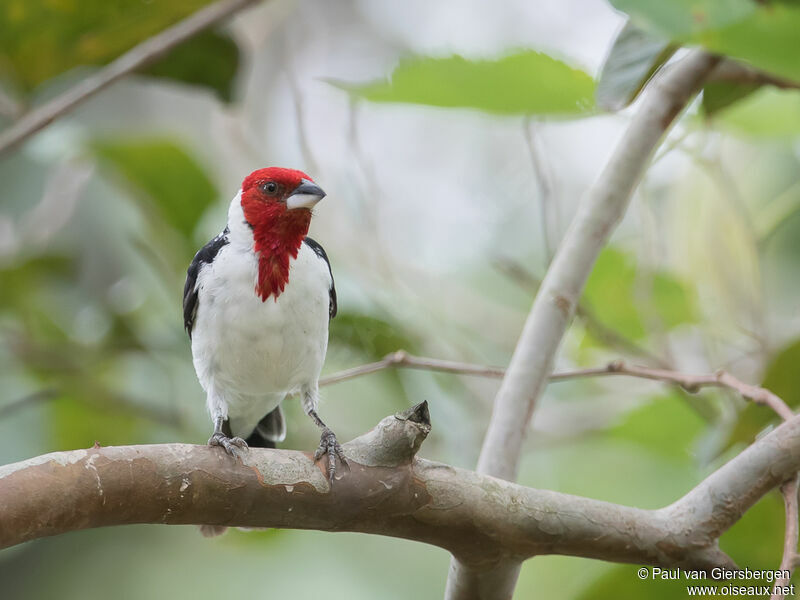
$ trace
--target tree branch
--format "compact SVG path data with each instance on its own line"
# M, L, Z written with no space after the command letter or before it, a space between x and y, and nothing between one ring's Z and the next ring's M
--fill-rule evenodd
M445 548L476 573L491 572L496 565L518 562L537 554L562 554L614 561L691 568L735 567L734 562L717 548L717 539L761 497L800 469L800 417L794 417L753 444L671 506L657 510L643 510L565 494L529 488L481 474L416 458L416 453L431 428L426 403L384 419L370 432L344 445L351 467L331 485L308 453L285 450L250 449L241 464L214 447L177 444L111 447L52 453L0 468L0 548L79 529L134 523L194 524L311 529L370 533L415 540Z
M413 356L402 349L387 355L382 360L340 371L320 379L319 385L324 386L348 380L392 367L402 367L443 372L500 378L505 374L505 369L501 367L493 367L425 357Z
M692 375L666 370L632 365L628 365L621 361L614 361L607 366L609 374L614 373L676 384L688 392L693 393L704 387L720 387L730 389L738 393L745 399L770 408L784 420L788 420L794 417L794 413L782 399L768 389L745 383L722 369L713 374Z
M128 74L151 63L176 46L248 6L255 4L256 0L222 0L196 12L185 19L139 44L107 65L63 93L25 115L9 127L0 133L0 154L9 150L92 96Z
M640 107L601 175L582 202L557 251L536 298L512 357L508 371L495 398L494 408L477 466L479 472L510 480L516 479L524 437L537 400L549 376L563 336L596 258L625 212L633 192L657 146L672 123L719 62L719 58L700 51L692 51L685 59L658 74L650 85ZM520 563L512 561L498 566L496 572L474 573L453 559L445 596L449 600L477 597L490 598L509 598L519 573Z
M553 373L547 378L550 383L584 378L614 376L625 376L653 380L675 385L690 393L697 393L701 388L710 387L726 388L736 392L745 399L770 408L785 421L795 416L794 412L782 399L768 389L743 382L726 371L720 370L712 374L690 374L664 369L628 364L621 360L615 360L602 367L597 367L567 370ZM507 372L501 367L494 367L411 355L402 349L387 355L381 360L341 371L320 379L320 386L330 385L355 378L389 368L407 368L495 378L502 378Z

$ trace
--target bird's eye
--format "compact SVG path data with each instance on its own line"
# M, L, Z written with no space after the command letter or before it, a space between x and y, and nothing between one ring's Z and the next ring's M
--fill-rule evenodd
M261 187L262 191L270 195L274 195L278 189L278 185L273 181L269 181L262 184Z

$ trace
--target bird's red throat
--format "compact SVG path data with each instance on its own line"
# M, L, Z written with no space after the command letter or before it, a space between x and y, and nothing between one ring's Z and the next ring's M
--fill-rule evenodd
M242 198L242 207L245 218L253 230L254 250L258 257L258 277L255 288L256 293L264 302L270 297L277 299L289 281L290 261L297 257L300 247L308 232L311 218L311 211L306 209L287 210L285 206L277 203L266 203L245 193Z

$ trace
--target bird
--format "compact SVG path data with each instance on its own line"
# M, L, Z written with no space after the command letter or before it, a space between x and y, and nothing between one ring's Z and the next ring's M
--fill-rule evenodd
M321 430L320 443L314 455L315 462L327 456L327 475L332 483L336 472L336 458L346 467L347 459L333 431L318 417L319 377L326 356L330 321L337 313L337 298L330 262L323 247L307 235L314 206L327 195L304 171L270 166L249 173L229 205L226 228L197 252L187 271L183 299L184 325L190 339L193 364L199 381L206 394L206 404L214 426L208 445L222 447L231 457L242 458L249 447L273 448L286 437L286 422L280 405L289 395L300 395L304 411Z

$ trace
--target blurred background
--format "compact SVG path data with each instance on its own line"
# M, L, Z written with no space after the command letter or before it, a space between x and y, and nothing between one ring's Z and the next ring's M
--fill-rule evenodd
M626 17L604 0L476 1L275 0L259 4L102 92L0 159L0 464L44 453L89 446L172 442L205 443L212 430L182 324L181 294L186 269L195 251L224 227L228 205L245 174L275 164L305 170L327 191L310 229L330 255L339 295L339 316L333 321L325 374L379 359L394 350L486 365L507 365L538 284L582 194L591 186L638 106L607 113L595 105L596 78ZM620 228L600 258L557 360L557 369L602 365L615 358L698 373L724 368L750 383L763 383L793 406L800 404L800 280L800 91L755 86L718 107L696 100L659 150ZM207 541L192 527L135 526L79 532L0 551L0 579L5 599L214 597L441 598L450 556L431 546L375 536L294 531L238 532ZM775 421L771 413L718 390L692 395L658 384L619 378L552 383L538 406L523 462L520 483L649 509L671 503ZM90 75L129 48L208 3L203 0L4 0L0 5L0 127ZM434 428L420 455L464 467L474 468L498 380L395 369L324 387L321 414L343 440L354 438L385 416L427 399ZM515 598L686 597L681 582L639 582L634 567L566 557L540 557L525 564ZM721 541L741 566L777 569L783 544L783 504L777 493L764 498ZM319 434L294 400L288 402L288 448L313 449ZM732 13L702 15L691 22L692 35L743 17Z

